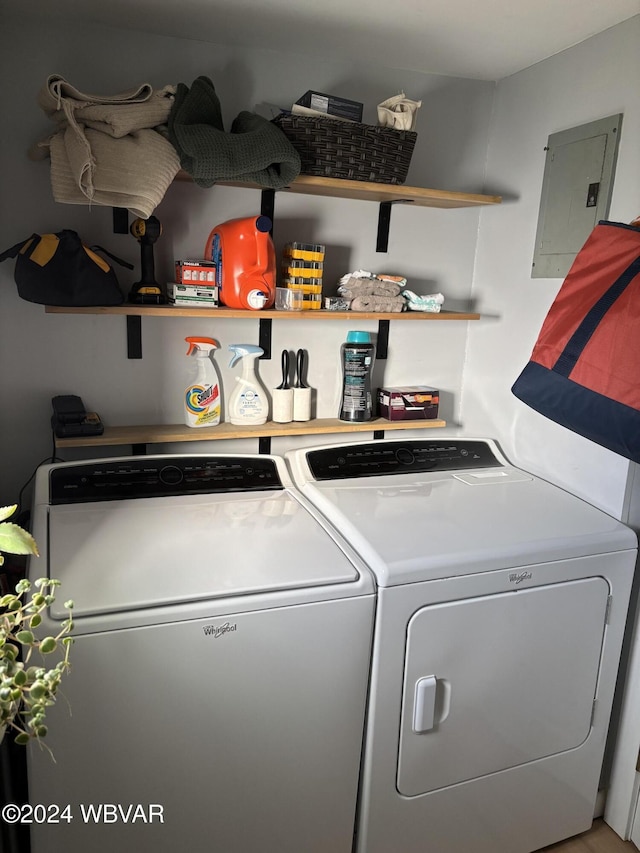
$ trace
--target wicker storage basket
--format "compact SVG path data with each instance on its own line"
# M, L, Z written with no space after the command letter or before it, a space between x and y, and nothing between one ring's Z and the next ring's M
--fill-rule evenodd
M272 120L285 134L299 154L302 162L301 174L333 178L392 184L401 184L405 181L417 136L415 132L316 117L293 115L282 115Z

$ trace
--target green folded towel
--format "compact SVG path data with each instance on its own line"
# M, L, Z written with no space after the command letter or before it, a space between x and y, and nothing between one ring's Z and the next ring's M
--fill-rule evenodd
M301 166L299 154L285 135L276 125L256 114L245 111L239 113L232 124L230 134L224 131L220 103L211 80L203 75L195 80L190 89L183 83L178 84L174 103L168 119L168 135L179 156L182 168L190 174L199 186L209 187L219 181L235 181L243 183L254 183L266 188L279 189L289 184L300 174Z

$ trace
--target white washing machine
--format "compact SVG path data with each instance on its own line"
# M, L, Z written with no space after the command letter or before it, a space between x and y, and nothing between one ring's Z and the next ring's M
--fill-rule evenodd
M296 483L365 560L377 577L378 599L356 850L364 853L527 853L589 828L593 817L636 555L636 535L621 523L564 491L511 466L493 441L447 438L374 441L300 450L286 454Z
M283 460L274 457L212 455L114 459L43 467L37 473L33 532L42 554L31 562L29 575L58 577L63 584L47 625L55 630L67 598L76 600L72 668L56 706L49 711L47 743L56 759L36 747L29 750L30 803L60 808L37 813L48 818L32 825L32 853L103 853L143 851L215 850L226 853L351 853L352 847L372 638L375 591L372 576L359 558L333 534L318 512L293 489Z

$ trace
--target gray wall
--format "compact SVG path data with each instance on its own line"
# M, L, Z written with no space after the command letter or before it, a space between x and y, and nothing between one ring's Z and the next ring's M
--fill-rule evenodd
M549 421L520 402L510 392L511 385L528 360L542 322L562 282L558 279L530 279L530 275L545 160L544 148L549 134L618 113L624 114L609 220L628 222L640 213L640 49L640 15L498 83L488 151L486 183L504 194L504 204L481 212L473 292L479 309L487 318L469 326L469 347L465 373L462 411L465 430L499 436L507 453L523 465L620 517L628 467L626 460Z

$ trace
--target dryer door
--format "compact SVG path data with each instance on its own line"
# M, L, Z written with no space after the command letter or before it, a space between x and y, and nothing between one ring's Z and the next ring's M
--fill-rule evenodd
M408 624L397 784L399 792L406 796L418 795L578 747L589 736L606 620L609 585L603 578L596 577L427 606L416 612Z

